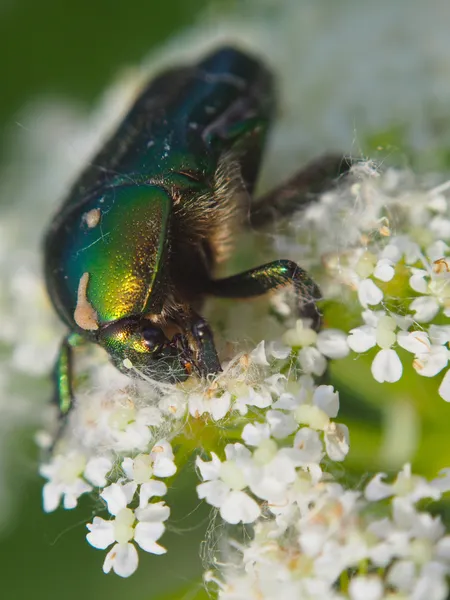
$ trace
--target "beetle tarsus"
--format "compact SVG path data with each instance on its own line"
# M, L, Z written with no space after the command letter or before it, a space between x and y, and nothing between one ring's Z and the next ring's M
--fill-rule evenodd
M218 373L222 370L215 346L212 331L206 320L196 314L194 319L191 323L190 328L196 353L196 365L200 376L205 376Z

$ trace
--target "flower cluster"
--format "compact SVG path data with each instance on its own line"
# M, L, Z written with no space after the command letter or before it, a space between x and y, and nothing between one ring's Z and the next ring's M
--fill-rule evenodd
M205 573L205 580L216 585L220 600L260 600L273 598L275 593L282 598L373 600L403 598L445 600L449 589L447 579L450 574L450 535L446 535L442 520L418 509L416 503L425 498L439 499L443 491L449 491L448 480L438 479L429 483L422 478L411 476L410 466L406 466L393 484L384 483L382 473L370 481L363 491L352 491L327 477L313 478L310 474L302 473L280 503L268 503L265 518L256 522L253 539L249 542L230 541L217 570ZM390 503L387 509L381 501L390 496ZM349 581L347 575L349 570L355 573ZM381 519L376 516L380 511L385 514Z
M402 377L405 358L411 355L412 372L432 379L448 366L450 331L447 319L448 247L443 215L425 236L419 225L448 203L440 187L415 195L415 202L406 194L395 193L396 172L380 175L368 165L357 165L344 185L327 194L298 221L293 220L288 236L293 248L304 227L315 231L314 246L306 259L312 272L321 263L320 281L326 301L336 303L349 315L347 331L327 326L317 334L306 320L296 319L286 294L275 295L272 306L284 324L272 340L260 342L252 351L228 357L222 373L206 382L192 377L184 383L160 386L117 373L99 354L85 363L86 380L77 389L76 406L50 460L41 466L41 473L48 480L44 487L44 509L52 512L62 501L64 508L74 508L81 494L98 495L109 516L96 516L88 526L87 540L94 548L109 549L102 569L127 577L138 567L138 549L160 555L166 549L158 543L170 521L170 506L161 500L169 494L168 484L181 468L188 454L193 452L198 476L197 496L215 509L229 529L229 548L215 558L206 580L215 582L220 599L269 598L281 588L283 597L376 599L398 594L421 598L420 589L434 590L430 598L442 599L448 590L449 542L440 519L420 510L416 503L425 498L437 500L450 489L448 474L429 483L405 468L391 485L380 473L360 492L335 479L333 464L343 461L350 450L348 426L335 420L339 410L339 392L327 382L327 364L371 352L371 370L375 382L396 382ZM343 233L322 235L331 220L356 207L360 214L343 240ZM435 391L448 401L447 374ZM242 542L239 538L240 523L253 535ZM192 442L193 430L201 442Z

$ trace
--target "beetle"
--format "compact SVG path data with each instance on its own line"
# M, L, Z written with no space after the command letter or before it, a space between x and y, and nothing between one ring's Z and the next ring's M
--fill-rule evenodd
M211 328L200 313L205 296L234 298L258 296L285 285L295 286L299 315L310 318L316 330L320 325L320 313L316 305L321 291L307 273L291 260L278 260L223 279L213 277L217 265L226 259L239 230L260 228L306 204L350 167L341 156L327 155L309 164L289 181L259 199L252 198L267 135L275 110L274 80L269 69L260 60L232 47L221 47L194 65L174 68L160 74L146 86L119 127L76 182L46 231L44 254L45 278L52 304L69 331L61 345L55 366L55 397L62 415L67 415L73 403L72 348L83 342L93 342L104 348L117 368L124 372L144 373L159 381L175 382L184 380L193 373L204 377L221 371Z

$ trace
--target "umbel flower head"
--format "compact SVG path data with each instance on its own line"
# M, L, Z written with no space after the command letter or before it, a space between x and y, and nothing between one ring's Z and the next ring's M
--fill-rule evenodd
M312 330L308 321L297 319L284 292L273 299L272 313L260 319L261 338L277 319L279 333L259 342L253 350L224 357L224 372L207 382L192 378L181 384L160 386L116 373L110 364L89 361L66 431L40 472L48 480L44 487L44 510L52 511L60 504L72 510L82 494L97 495L105 507L105 516L96 516L87 526L87 540L95 549L108 550L102 568L126 578L136 570L140 550L157 555L165 552L164 533L170 522L169 489L190 453L195 460L198 498L210 505L226 528L220 553L212 550L204 582L220 599L302 598L423 598L444 599L449 591L450 541L441 518L432 516L418 505L423 499L437 501L450 491L448 472L430 481L412 474L408 464L392 481L380 472L361 489L354 489L335 479L336 463L343 463L350 450L351 430L337 419L340 405L339 390L326 381L329 362L345 360L358 369L358 357L370 353L372 381L391 384L405 377L436 379L433 403L450 401L450 377L446 372L449 356L450 324L446 324L450 226L446 230L447 186L422 190L413 175L398 171L379 172L370 164L356 163L350 177L291 222L289 230L278 243L301 249L309 268L317 277L324 292L325 325L328 305L353 315L346 330L326 325L319 334ZM308 229L309 252L302 241L304 229ZM338 216L347 231L333 229ZM440 226L430 226L439 208ZM405 188L405 177L414 187L414 195ZM244 540L240 534L242 523L247 527Z

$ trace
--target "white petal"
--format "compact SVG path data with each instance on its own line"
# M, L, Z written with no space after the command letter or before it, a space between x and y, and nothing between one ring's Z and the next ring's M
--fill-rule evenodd
M138 554L134 545L130 543L125 544L116 544L107 555L104 562L103 569L104 573L109 573L112 568L117 575L125 578L131 576L136 570L138 566Z
M430 484L437 489L442 493L450 491L450 468L444 468L439 473L439 477L434 479Z
M374 306L378 304L382 301L383 297L383 293L381 289L370 279L364 279L360 284L358 290L358 296L360 304L365 308L370 305Z
M295 453L289 455L296 461L296 464L319 463L323 455L323 445L318 432L306 427L302 427L297 433L294 439L293 446Z
M145 551L156 554L162 554L166 552L164 548L155 543L163 534L165 530L164 524L160 523L149 523L141 522L136 525L134 538L137 544Z
M392 383L397 381L401 378L403 370L402 364L396 352L391 349L384 349L379 351L372 362L371 371L373 376L376 381L381 383L386 382Z
M216 481L209 481L202 483L197 486L197 494L200 499L205 499L207 503L217 508L221 506L224 502L230 490L229 486L228 486L220 480Z
M426 270L412 268L411 270L413 274L412 275L409 280L409 284L412 289L417 292L421 294L426 294L428 287L428 283L425 278L428 274Z
M448 567L436 561L431 561L425 564L424 564L419 576L416 581L413 592L411 595L411 600L446 600L448 597L448 586L446 578ZM450 227L450 220L449 222L449 229Z
M441 239L450 239L450 220L442 217L441 215L437 215L428 223L428 227L435 236Z
M269 364L266 357L265 346L265 342L263 339L249 355L251 360L254 364L264 366L268 366Z
M430 261L432 262L448 255L450 248L445 242L441 240L437 240L429 246L428 246L426 250L426 254ZM444 211L445 213L447 210L447 204Z
M240 522L245 523L253 523L260 515L260 508L258 504L244 492L240 491L232 491L227 496L220 509L220 514L224 520L231 524L236 524Z
M174 462L169 457L161 456L156 459L153 465L153 471L155 476L160 477L169 477L175 474L177 468Z
M240 443L235 443L233 444L228 444L225 448L225 453L227 461L234 461L240 465L245 464L253 457L249 449L244 445Z
M349 347L355 352L359 353L363 353L367 351L371 348L376 345L376 328L366 325L359 327L351 330L347 340Z
M319 351L325 356L332 359L338 359L346 357L349 353L349 348L347 342L347 336L345 332L337 329L328 329L321 331L318 335L316 344Z
M147 426L157 426L161 425L162 421L162 417L161 412L157 407L153 406L146 406L139 409L138 414L136 420L143 424Z
M104 489L100 495L106 502L109 513L113 515L117 515L119 511L126 507L130 503L136 489L137 485L132 483L130 484L122 485L118 483L114 483ZM133 492L130 498L131 489Z
M388 583L404 592L410 592L415 582L415 566L413 562L409 560L401 560L394 563L390 568L388 574Z
M64 492L63 501L63 505L65 509L72 509L76 507L78 502L78 498L83 494L92 491L93 487L83 480L79 478L70 486L65 488Z
M349 586L349 595L351 600L381 600L384 596L384 587L382 582L378 576L373 575L371 576L356 576L351 579Z
M198 418L206 412L208 411L207 402L206 404L206 399L203 394L198 393L194 393L189 395L188 405L189 407L189 412L194 418Z
M339 409L339 394L334 390L333 386L329 385L319 385L313 395L313 404L323 410L329 417L333 418L337 416Z
M390 484L386 484L381 480L387 475L384 473L377 473L373 478L367 485L365 491L365 496L367 500L372 501L377 501L388 497L394 494L394 487Z
M269 343L268 350L269 355L278 360L282 360L286 359L289 355L291 351L291 347L288 346L278 341L273 341Z
M373 273L374 277L384 282L391 281L395 274L395 270L392 265L391 261L387 259L382 259L378 261L378 262Z
M133 459L129 457L125 457L121 465L123 470L125 474L128 479L133 480L134 478L134 473L133 469L134 463Z
M299 399L294 397L292 394L282 393L277 401L273 404L273 408L278 409L290 410L294 410L299 404Z
M343 461L347 455L349 450L349 431L347 425L332 422L325 432L324 439L327 453L330 459L336 461Z
M270 394L268 390L261 388L258 393L254 388L249 387L249 395L246 401L247 404L255 406L259 408L266 408L272 404L272 399Z
M298 425L292 415L287 415L277 410L269 410L266 415L266 420L270 427L270 432L273 437L278 439L282 439L287 437L297 430Z
M44 485L42 492L43 496L43 507L45 512L51 512L57 509L60 503L62 495L62 484L56 484L50 481Z
M282 394L284 390L287 381L286 376L279 373L275 373L275 374L265 379L264 383L268 386L269 390L278 396Z
M218 478L220 474L221 461L215 453L211 452L212 461L203 461L198 455L196 458L196 466L199 470L203 480L214 480Z
M144 522L162 522L168 519L170 515L170 507L165 504L164 501L161 501L157 503L152 503L143 508L139 508L135 511L137 517L139 521Z
M362 313L363 320L366 325L373 328L376 328L381 317L386 316L386 312L383 310L374 311L369 309L365 309Z
M111 469L113 464L111 459L108 457L96 457L90 459L87 463L84 473L85 477L94 485L100 487L104 487L107 482L106 476Z
M450 341L450 326L439 326L433 324L429 326L428 332L432 343L436 345L444 345Z
M140 490L139 495L140 500L139 507L142 508L146 507L150 498L155 497L160 497L164 496L167 492L167 486L162 481L156 480L152 480L149 482L145 483L140 486Z
M262 441L270 437L270 432L269 425L264 423L256 423L247 423L244 427L241 436L247 445L254 446L260 445Z
M381 257L389 260L394 263L397 263L401 258L402 254L400 249L394 244L389 244L383 248L381 255Z
M88 542L94 547L100 549L105 549L115 541L114 530L114 521L107 521L99 517L94 517L92 525L91 523L86 525L90 532L86 536Z
M450 562L450 536L446 534L446 536L442 538L437 542L436 547L437 556L441 559L444 559L446 563Z
M433 377L446 367L449 359L449 353L446 347L442 346L432 346L429 352L425 354L418 354L413 362L413 366L420 376Z
M446 402L450 402L450 370L448 370L445 375L443 379L439 388L439 394Z
M226 392L219 397L216 397L210 400L210 412L213 419L217 421L225 417L230 410L231 402L231 394L228 392Z
M301 367L305 373L312 374L319 376L324 374L327 366L327 362L325 358L319 351L317 348L310 346L301 349L298 354L298 359Z
M431 321L435 317L439 310L439 304L436 298L429 296L422 296L415 299L410 305L410 309L415 312L414 318L417 322L421 323L425 323Z
M397 336L397 341L400 346L409 352L416 354L421 354L429 351L431 346L428 336L425 332L421 331L405 332L407 331L400 331Z

